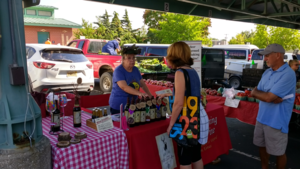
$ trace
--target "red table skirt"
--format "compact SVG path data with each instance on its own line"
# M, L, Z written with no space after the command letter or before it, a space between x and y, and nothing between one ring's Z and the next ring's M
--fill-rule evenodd
M207 102L210 103L216 104L222 106L223 106L225 115L227 117L235 118L243 122L248 124L255 125L256 123L256 118L258 113L259 105L258 103L254 102L244 101L240 101L238 108L236 108L228 107L224 105L226 97L216 96L207 95ZM298 110L293 109L293 112L300 114L300 111Z
M170 119L165 120L151 123L131 128L129 131L125 131L127 138L129 150L129 163L130 169L157 169L161 168L161 164L160 160L156 141L155 136L165 133L168 127ZM220 106L212 104L208 104L206 109L208 116L211 121L210 126L210 132L207 144L203 145L201 151L204 164L210 163L220 155L224 154L228 154L228 152L232 147L227 126L224 114L223 108ZM176 158L178 169L179 169L179 165L177 153L177 144L173 141ZM119 122L114 122L115 127L119 127Z
M162 90L171 89L173 92L173 88L171 88L163 86L154 85L146 84L150 92L153 96L156 96L155 92L158 91ZM142 88L140 90L142 91L140 92L144 92Z

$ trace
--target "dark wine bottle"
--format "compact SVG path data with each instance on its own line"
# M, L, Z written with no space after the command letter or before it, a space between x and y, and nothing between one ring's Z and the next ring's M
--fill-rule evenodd
M95 123L96 115L96 109L94 108L92 112L92 122Z
M128 123L130 127L134 127L135 125L135 111L136 107L134 103L134 97L132 97L131 103L128 110L129 114L128 113L128 118L127 123Z
M125 105L124 114L126 118L127 120L129 116L128 117L129 113L130 99L129 95L127 98L127 104Z
M141 117L140 115L141 113L140 99L138 97L136 100L135 106L136 104L135 115L135 123L136 127L138 125L140 125Z
M151 101L150 114L150 118L152 122L155 121L156 121L156 114L157 110L156 105L156 98L155 100L154 96L152 96Z
M166 115L168 110L167 105L168 107L167 102L168 104L167 98L163 98L162 100L161 109L161 119L164 120L166 119Z
M77 105L75 102L75 105L73 109L73 123L74 127L81 127L81 109L78 103Z
M145 110L146 104L144 98L143 96L140 102L140 113L141 111L140 116L140 122L141 124L145 124L146 120L146 108Z
M152 107L152 103L151 98L150 100L147 96L146 101L146 123L147 123L151 122L150 111L151 105Z
M55 102L56 106L56 110L52 113L52 117L51 119L52 123L55 123L55 125L51 126L51 131L56 132L56 131L60 131L60 111L56 100Z
M161 98L160 100L157 96L156 98L156 107L157 105L156 110L157 108L156 113L156 118L158 121L161 120L162 116L162 111Z

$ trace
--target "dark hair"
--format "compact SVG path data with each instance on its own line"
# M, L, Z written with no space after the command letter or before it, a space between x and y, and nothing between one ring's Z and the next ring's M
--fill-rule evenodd
M123 46L121 52L122 55L129 54L134 54L135 55L141 53L141 49L138 48L140 47L135 46L135 44L131 46Z
M189 66L193 65L194 62L192 58L191 57L191 51L189 46L184 42L175 42L169 47L167 52L167 56L166 58L173 68L180 67L180 66L189 65Z

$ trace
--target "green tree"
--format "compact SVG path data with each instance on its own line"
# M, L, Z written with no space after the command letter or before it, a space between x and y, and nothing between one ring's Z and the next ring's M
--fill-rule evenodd
M123 17L123 20L121 20L123 30L126 31L127 31L131 32L132 30L131 22L130 22L128 14L127 9L125 9L125 13Z
M254 36L254 40L253 44L254 44L260 48L265 48L270 44L276 43L281 45L283 46L285 50L291 50L299 49L300 47L300 34L298 30L294 29L285 28L262 25L258 25L257 24L256 29Z
M245 44L245 35L244 35L241 33L240 33L235 36L237 37L232 37L232 39L227 43L232 44Z
M124 30L123 30L121 22L119 18L119 14L118 13L114 11L113 16L113 18L110 26L112 31L115 36L114 39L116 36L120 37L124 34Z
M149 27L148 36L153 44L153 39L159 43L173 43L177 41L189 40L192 41L202 41L203 44L210 46L213 44L210 38L208 38L209 33L208 28L211 24L210 18L205 18L201 17L170 13L165 13L153 11L150 12L146 10L145 13L148 14L144 20L147 25L152 27ZM157 21L153 20L155 19L160 19Z
M123 31L122 34L119 35L119 38L120 36L122 40L121 41L121 45L125 44L126 43L135 43L138 41L134 38L134 34L132 30L131 22L130 22L128 14L127 9L125 9L125 13L123 17L123 20L121 20L122 27Z
M253 44L259 47L260 48L265 48L269 43L270 45L270 37L268 31L268 26L264 25L258 25L260 24L256 25L256 28L253 40Z
M136 39L137 43L145 43L149 40L147 36L147 30L144 24L141 28L136 29L132 31L133 33L134 38Z
M92 25L92 23L90 23L87 21L83 19L82 20L82 28L81 28L76 31L74 31L74 35L77 40L78 38L79 40L80 36L85 36L85 38L90 39L96 38L95 37L95 30Z

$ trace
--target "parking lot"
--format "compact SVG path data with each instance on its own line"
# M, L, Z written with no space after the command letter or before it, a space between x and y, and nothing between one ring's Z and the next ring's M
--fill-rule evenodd
M252 143L253 137L254 126L241 122L239 120L231 118L226 118L226 120L233 148L230 151L228 155L220 155L221 162L215 165L209 164L205 166L205 169L259 169L261 168L258 148ZM290 125L289 137L287 149L286 153L287 155L287 164L286 169L299 169L300 167L299 155L300 145L300 134L299 136L300 129L293 125ZM270 161L270 169L276 169L276 158L271 156Z

